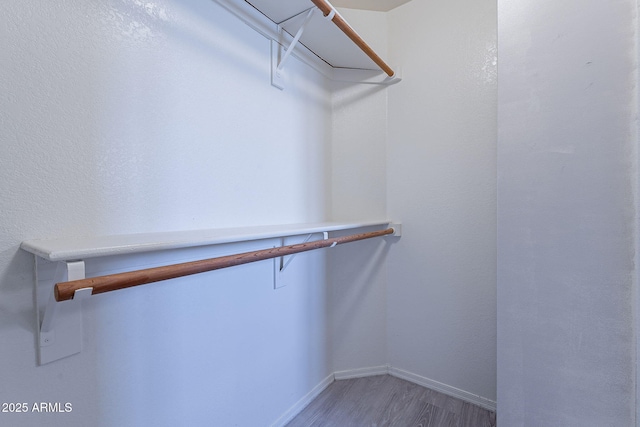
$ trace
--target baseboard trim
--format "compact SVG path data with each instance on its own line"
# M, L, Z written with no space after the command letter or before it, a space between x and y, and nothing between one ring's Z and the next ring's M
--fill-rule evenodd
M388 373L393 376L406 380L425 387L462 400L481 407L488 410L496 412L497 406L497 402L465 391L454 387L398 368L390 367Z
M478 406L488 410L496 412L497 405L495 401L468 392L410 372L405 370L393 367L389 365L378 366L339 371L330 374L272 424L271 427L283 427L288 423L316 398L320 393L336 380L340 380L347 379L389 374L396 377L459 399Z
M381 365L381 366L362 368L340 371L334 372L334 376L336 380L340 380L347 379L365 377L379 375L384 375L389 373L389 365Z
M288 423L307 406L325 389L332 383L334 382L335 378L334 374L330 374L317 385L313 389L297 402L288 410L282 415L275 422L271 424L271 427L284 427Z

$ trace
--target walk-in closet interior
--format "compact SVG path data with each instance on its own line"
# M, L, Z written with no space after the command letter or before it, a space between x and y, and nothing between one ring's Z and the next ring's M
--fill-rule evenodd
M0 426L241 426L330 425L560 427L640 426L637 410L638 196L638 5L636 1L426 0L2 0L0 9Z

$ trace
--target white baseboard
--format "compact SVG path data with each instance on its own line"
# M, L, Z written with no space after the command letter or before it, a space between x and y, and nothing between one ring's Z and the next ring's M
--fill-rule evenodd
M398 368L390 367L388 373L393 376L406 380L425 387L445 394L495 412L497 407L496 401L491 400L439 382Z
M333 374L336 380L340 380L347 379L364 377L388 374L389 372L389 365L384 365L380 366L354 369L341 371L337 371Z
M327 377L281 416L278 420L273 423L270 427L283 427L289 422L298 414L314 399L335 380L339 380L389 374L396 377L459 399L491 411L496 411L497 405L495 401L479 396L440 382L388 365L382 365L380 366L354 369L341 371L337 371Z
M279 418L271 424L271 427L283 427L288 423L307 406L325 389L335 380L334 374L330 374L317 385L313 389L297 402Z

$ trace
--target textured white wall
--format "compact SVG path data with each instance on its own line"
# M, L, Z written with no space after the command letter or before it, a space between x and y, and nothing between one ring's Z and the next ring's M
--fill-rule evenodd
M495 1L412 1L390 12L390 61L402 67L403 81L389 89L389 127L387 171L388 215L403 220L403 237L389 253L388 300L389 361L393 366L495 402L496 303L495 299L496 231L496 30Z
M0 359L0 402L71 402L72 414L0 414L1 425L221 425L262 425L277 418L332 371L327 332L327 303L323 253L298 257L288 273L289 286L273 292L269 262L97 298L85 306L85 352L45 366L36 366L31 256L18 249L25 239L316 221L326 217L329 195L330 96L324 79L293 59L288 65L292 80L283 93L269 85L270 43L213 2L200 0L143 2L134 0L37 2L7 1L0 3L0 129ZM170 259L234 252L252 245L240 245L195 254L178 252L166 256ZM177 297L177 287L190 291ZM250 402L251 411L238 409ZM126 268L124 262L108 268ZM91 269L107 268L93 263Z
M498 424L509 426L634 426L634 345L633 326L634 187L637 107L636 1L616 0L606 2L499 0L499 21L498 266Z

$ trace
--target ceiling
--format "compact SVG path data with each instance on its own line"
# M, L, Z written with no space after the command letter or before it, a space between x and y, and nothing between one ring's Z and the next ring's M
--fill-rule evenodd
M330 0L331 4L336 7L340 7L356 9L362 9L378 11L388 11L410 1L411 0Z

